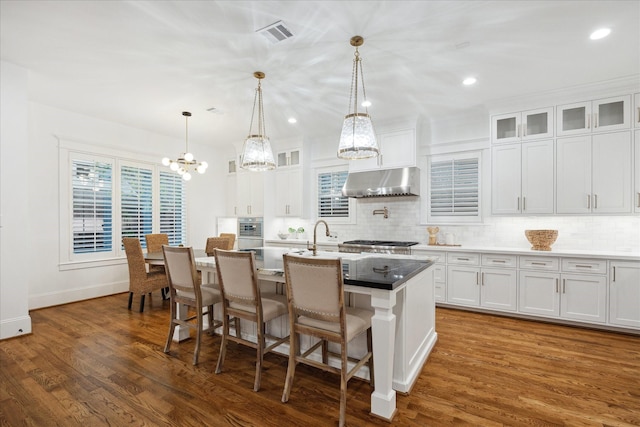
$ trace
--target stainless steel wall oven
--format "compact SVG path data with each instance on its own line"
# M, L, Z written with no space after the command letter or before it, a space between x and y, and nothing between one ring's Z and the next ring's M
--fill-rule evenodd
M238 249L260 248L264 246L264 242L263 217L244 217L238 219Z

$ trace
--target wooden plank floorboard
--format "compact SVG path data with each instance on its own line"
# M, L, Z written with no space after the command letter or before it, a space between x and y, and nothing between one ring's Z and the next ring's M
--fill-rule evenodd
M203 335L199 366L191 363L196 339L172 344L170 355L162 353L168 331L169 303L155 295L142 313L126 310L127 293L31 312L34 333L0 342L0 426L255 426L260 427L301 426L336 426L339 406L339 376L299 364L288 404L280 402L287 366L286 355L265 355L261 391L253 392L255 350L230 342L222 374L214 374L220 343L219 336ZM410 394L397 396L398 413L391 425L410 426L468 425L479 426L640 426L640 337L448 309L438 308L436 326L439 339ZM391 424L370 415L370 388L367 382L355 379L348 384L347 419L348 426L387 426Z

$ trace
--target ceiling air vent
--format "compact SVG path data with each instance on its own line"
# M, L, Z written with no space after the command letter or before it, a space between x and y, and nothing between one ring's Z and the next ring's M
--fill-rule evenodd
M281 20L277 22L272 24L256 31L256 32L261 34L270 41L274 44L285 40L294 36L289 29L285 25Z

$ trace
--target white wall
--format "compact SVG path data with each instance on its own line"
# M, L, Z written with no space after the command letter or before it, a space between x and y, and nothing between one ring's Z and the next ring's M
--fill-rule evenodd
M29 205L28 200L28 183L35 177L30 173L30 162L28 156L28 71L7 62L0 62L0 69L0 340L31 332L31 321L28 311L28 273L35 265L29 262L30 250L27 239L30 227L28 216Z

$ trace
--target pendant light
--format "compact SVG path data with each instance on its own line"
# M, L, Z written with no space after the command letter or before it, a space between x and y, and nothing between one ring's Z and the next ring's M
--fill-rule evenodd
M350 44L355 47L355 57L353 61L353 66L348 113L344 119L337 156L343 159L349 160L371 158L379 155L379 150L372 122L367 107L369 104L366 97L361 60L358 49L363 43L364 39L360 36L355 36L350 39ZM359 104L358 93L360 83L362 87L362 104ZM365 106L359 112L358 108L361 105Z
M198 162L188 148L188 119L192 114L189 112L182 112L182 114L185 118L185 152L181 153L177 160L173 160L167 157L162 159L162 164L169 167L172 170L178 173L185 181L189 181L192 177L190 171L192 167L200 174L204 174L208 166L207 162Z
M244 143L242 157L241 168L251 171L260 171L271 170L275 168L275 162L270 143L265 131L265 126L261 80L265 78L265 73L257 71L253 74L258 80L258 85L255 93L251 120L249 134ZM254 119L256 116L256 105L257 107L257 130L253 132Z

